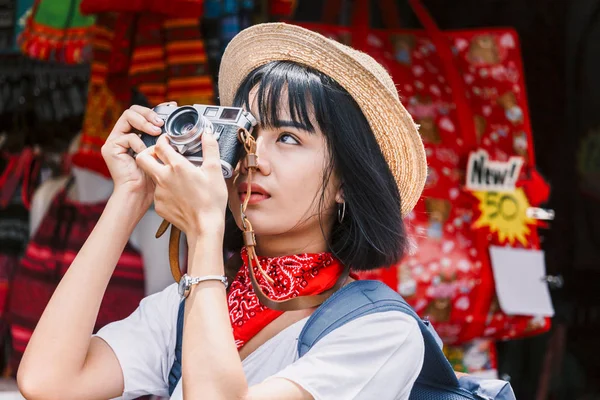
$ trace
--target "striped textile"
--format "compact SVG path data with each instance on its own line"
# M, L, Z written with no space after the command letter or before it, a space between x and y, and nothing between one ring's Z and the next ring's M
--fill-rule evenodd
M18 154L0 153L0 210L0 352L4 360L7 348L8 326L5 313L7 301L12 279L29 240L29 211L31 195L33 187L37 186L40 167L40 158L35 155L31 148L25 148Z
M68 185L53 200L49 209L33 238L28 245L24 255L18 266L11 285L7 307L7 318L10 325L14 350L10 362L11 369L15 374L21 358L33 331L52 294L97 222L106 204L82 205L69 201L66 196ZM143 262L140 254L127 244L113 274L103 298L94 331L111 322L125 318L135 310L144 295L144 275Z
M106 13L98 15L93 31L92 47L94 55L92 65L87 107L83 125L83 133L79 150L73 157L73 164L110 176L99 150L122 112L130 105L133 88L143 94L151 106L167 101L175 101L180 104L215 104L215 94L212 77L209 72L207 58L198 18L169 18L159 14L145 13Z
M173 100L181 104L215 104L215 93L213 85L213 80L208 67L208 61L203 38L201 33L199 20L192 18L180 18L176 19L164 19L163 28L165 35L164 45L166 52L167 76L167 100Z
M134 35L135 21L133 14L104 13L96 16L96 24L91 28L93 60L91 64L91 72L88 90L87 102L80 143L78 150L73 156L72 160L73 164L85 168L110 176L108 170L100 152L101 148L117 120L129 104L131 97L131 89L129 79L129 71L131 47L131 39Z
M145 95L149 103L155 105L165 100L167 91L166 88L166 81L167 73L165 60L164 33L162 29L162 24L164 19L161 15L155 14L144 13L136 16L135 22L137 26L134 33L134 41L135 45L131 54L131 63L129 67L130 84L138 88L141 93Z

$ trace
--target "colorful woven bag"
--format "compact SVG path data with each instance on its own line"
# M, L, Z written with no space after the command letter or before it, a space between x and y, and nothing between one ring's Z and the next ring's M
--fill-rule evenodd
M19 40L21 51L30 57L42 60L55 61L70 64L77 64L89 61L90 57L89 43L90 39L90 28L94 22L94 16L83 16L78 9L82 0L36 0Z

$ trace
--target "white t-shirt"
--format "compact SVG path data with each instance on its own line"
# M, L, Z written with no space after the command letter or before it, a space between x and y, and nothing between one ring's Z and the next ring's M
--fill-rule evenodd
M333 331L318 342L300 359L297 353L297 341L301 331L308 318L294 323L266 342L243 360L243 367L249 386L258 384L271 377L282 377L294 382L312 394L315 399L348 399L385 400L408 399L412 387L421 369L424 355L424 344L418 325L414 319L399 311L388 311L360 317ZM110 345L118 358L124 374L124 392L121 399L130 399L149 394L168 397L168 376L175 357L176 325L180 297L177 292L177 285L173 284L161 292L147 297L141 301L139 308L126 319L109 324L96 334ZM170 399L183 400L181 379Z

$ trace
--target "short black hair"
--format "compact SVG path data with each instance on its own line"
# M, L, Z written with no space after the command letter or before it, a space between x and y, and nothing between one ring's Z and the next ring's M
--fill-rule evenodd
M327 184L334 170L341 180L346 208L345 218L340 224L336 218L328 245L330 250L345 266L357 271L365 271L398 263L406 252L408 241L401 213L401 201L396 182L383 155L366 118L351 95L330 77L310 67L287 61L274 61L257 68L244 79L237 91L234 100L234 106L250 108L249 93L255 87L259 87L256 95L261 125L269 127L278 127L282 93L287 92L290 117L298 124L314 130L310 115L314 109L314 120L325 137L330 157L329 165L325 172L320 206L322 210ZM225 233L225 248L229 251L239 251L243 245L241 232L238 228L232 215L228 212Z

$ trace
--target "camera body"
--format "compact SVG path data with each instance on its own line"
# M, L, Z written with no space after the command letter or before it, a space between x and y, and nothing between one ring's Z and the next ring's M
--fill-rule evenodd
M196 165L202 165L202 133L209 132L213 134L219 145L222 170L225 178L232 177L234 169L241 155L242 145L238 138L238 132L241 127L251 133L253 128L257 123L255 118L248 112L241 108L197 104L184 106L167 105L158 105L153 109L164 122L161 135L166 134L171 145L183 156ZM153 136L142 133L141 138L147 147L155 145L159 136Z

